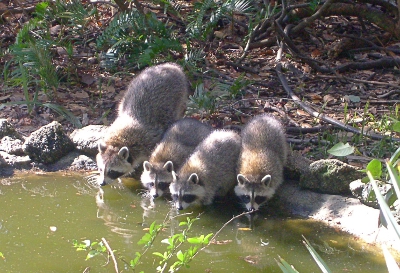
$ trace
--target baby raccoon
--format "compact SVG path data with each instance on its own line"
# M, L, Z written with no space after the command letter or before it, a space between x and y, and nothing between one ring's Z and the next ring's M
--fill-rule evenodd
M185 118L176 122L168 129L160 143L156 147L152 153L149 160L144 162L143 165L144 170L141 176L141 181L144 187L145 187L150 191L150 195L154 198L161 196L165 193L169 192L169 186L173 179L172 171L179 169L201 141L207 137L212 131L212 127L205 124L195 119L189 118Z
M273 115L263 114L253 118L246 124L241 133L242 141L242 149L238 163L238 172L237 179L238 183L235 189L235 193L246 207L248 211L256 210L274 195L275 191L283 180L283 168L286 162L287 153L288 149L285 135L281 124Z
M219 130L215 130L205 139L199 144L192 154L174 176L174 179L170 186L170 190L174 205L180 210L185 209L191 205L207 205L211 204L216 196L225 196L229 191L233 189L236 183L236 171L237 161L241 147L241 139L239 135L233 131Z
M108 129L104 139L100 141L98 145L99 151L96 158L100 175L97 183L103 186L122 176L131 172L145 160L149 157L156 144L160 141L167 128L179 119L183 117L189 93L188 81L180 66L172 63L166 63L159 65L147 68L132 80L122 100L119 105L117 118Z

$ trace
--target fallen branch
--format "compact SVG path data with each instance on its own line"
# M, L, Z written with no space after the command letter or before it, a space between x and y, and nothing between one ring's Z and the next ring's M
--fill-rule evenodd
M294 93L290 87L285 77L282 72L282 66L280 62L276 66L276 72L281 83L284 89L292 100L305 111L314 117L322 120L340 128L353 133L367 136L372 139L377 140L382 140L383 138L387 138L387 136L383 136L375 133L365 132L361 130L345 124L326 115L318 112L313 109L305 103L296 95ZM390 138L396 141L400 141L400 138Z

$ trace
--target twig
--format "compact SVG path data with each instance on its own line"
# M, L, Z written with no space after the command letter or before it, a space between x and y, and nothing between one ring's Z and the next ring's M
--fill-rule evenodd
M101 239L107 250L108 250L109 254L111 257L113 261L115 270L116 273L119 273L117 262L112 249L111 248L105 238L103 238Z
M281 82L283 87L287 93L289 97L291 97L295 103L312 116L322 120L338 127L350 132L367 136L375 140L381 140L388 136L384 136L373 133L365 132L361 130L345 124L326 115L322 113L317 112L302 101L294 94L287 81L285 77L282 73L282 66L279 62L276 67L276 71L278 76ZM400 141L400 138L390 138L396 141Z

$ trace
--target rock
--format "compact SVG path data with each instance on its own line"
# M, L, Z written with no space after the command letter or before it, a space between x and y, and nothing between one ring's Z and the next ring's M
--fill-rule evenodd
M33 161L41 163L48 164L55 162L67 154L74 149L74 144L64 132L61 124L56 121L54 121L47 125L42 127L31 134L25 141L23 148L24 151Z
M370 183L363 183L360 178L350 183L350 188L352 195L359 199L362 203L366 205L374 208L379 209L379 204L377 201L373 192L372 184ZM382 183L378 183L380 192L384 197L392 187L390 184L386 184Z
M14 137L4 136L0 141L0 151L3 151L9 154L19 155L20 156L24 155L23 149L22 146L23 146L23 142L22 140L13 138Z
M380 210L363 205L358 199L350 197L345 197L338 195L322 194L302 189L298 186L285 181L278 190L276 194L282 204L287 210L295 215L314 219L325 223L335 228L342 230L358 237L371 244L380 243L399 250L399 246L397 242L395 233L391 229L379 228L378 223Z
M16 139L20 139L23 140L23 138L21 135L17 133L13 126L5 119L0 119L0 139L1 139L6 136L12 137Z
M74 171L83 170L97 170L97 165L95 161L85 155L81 155L74 159L74 160L69 168L69 169Z
M27 156L18 156L9 154L3 151L0 151L0 166L3 167L11 167L19 169L27 169L31 168L31 159Z
M98 152L98 145L97 147L98 140L104 136L105 130L109 127L100 125L90 125L83 128L74 130L71 134L70 137L73 142L78 150L88 155L96 155Z
M304 188L309 189L323 193L336 194L350 194L349 183L357 179L361 179L364 175L363 173L359 172L359 169L355 167L335 159L323 159L314 162L310 164L308 171L304 172L301 176L299 185Z

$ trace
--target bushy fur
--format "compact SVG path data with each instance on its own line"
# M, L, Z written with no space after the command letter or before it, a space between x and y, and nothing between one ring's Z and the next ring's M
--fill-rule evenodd
M253 118L246 124L241 133L242 141L242 149L238 163L238 183L235 189L236 195L240 197L248 210L256 210L264 203L273 196L276 190L283 180L283 168L286 162L288 148L284 131L281 124L273 115L263 114Z
M109 128L105 137L99 143L99 152L96 158L100 174L97 182L101 185L105 185L110 183L115 179L131 172L146 159L150 156L151 152L155 146L161 139L167 128L179 119L183 117L189 92L188 81L180 66L172 63L167 63L147 68L132 80L124 96L119 105L117 118Z
M179 169L201 141L205 139L212 131L212 127L192 118L185 118L176 122L168 129L160 143L158 143L151 155L149 161L144 161L143 166L144 170L141 176L141 182L150 192L151 196L157 197L169 192L169 185L173 180L172 171Z
M241 140L239 135L233 131L219 130L214 130L207 138L203 140L184 164L178 171L173 182L170 186L170 190L175 206L179 209L185 209L191 205L207 205L211 204L215 196L225 196L229 191L233 189L236 183L236 171L237 161L241 147Z

